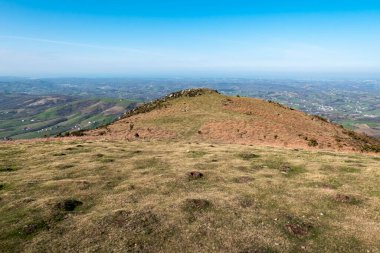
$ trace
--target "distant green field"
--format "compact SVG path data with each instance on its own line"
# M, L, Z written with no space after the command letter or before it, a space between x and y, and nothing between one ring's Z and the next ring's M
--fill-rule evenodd
M91 98L86 99L67 96L38 96L22 94L0 94L0 138L10 138L14 139L29 138L35 138L47 136L52 136L69 131L95 128L104 124L110 123L136 104L136 100L105 98L107 99Z

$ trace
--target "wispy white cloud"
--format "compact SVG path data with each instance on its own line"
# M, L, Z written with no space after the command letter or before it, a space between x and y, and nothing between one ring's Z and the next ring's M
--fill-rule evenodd
M98 49L106 50L119 51L134 53L145 54L159 56L163 56L165 55L159 53L135 48L127 47L120 47L108 46L85 43L82 43L66 41L58 40L54 40L42 38L27 37L19 36L4 35L0 35L0 39L5 39L29 41L52 44L62 45L76 47L80 47Z

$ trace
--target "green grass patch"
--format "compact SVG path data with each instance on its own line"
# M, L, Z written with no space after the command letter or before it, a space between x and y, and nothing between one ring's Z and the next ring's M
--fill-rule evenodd
M0 183L0 191L3 190L5 190L6 189L8 185L5 183Z
M322 164L319 169L323 171L330 172L336 171L336 167L333 166L329 164Z
M288 177L295 176L300 174L306 172L306 169L304 165L293 165L289 163L284 159L280 157L271 157L264 160L262 165L267 167L270 169L276 170Z
M289 166L289 169L285 175L290 177L291 176L295 176L306 172L306 168L302 165L299 165L295 166Z
M340 172L349 173L359 173L361 170L357 168L351 167L340 167L339 170Z
M0 172L12 172L16 170L14 167L10 166L1 166L0 168Z
M100 162L105 163L110 163L115 162L115 159L114 158L106 157L101 157L103 158L99 159Z
M337 189L343 185L343 184L338 178L332 177L334 178L329 178L326 183L327 183L327 185L328 187L333 189Z
M135 164L134 169L138 170L149 169L163 169L168 167L169 165L166 163L157 158L150 158L146 159L141 159L135 162Z
M268 157L264 160L263 161L263 165L268 167L270 169L278 170L283 166L288 164L285 159L278 157Z
M189 151L187 156L191 158L198 158L202 157L207 154L207 152L201 151Z
M252 153L245 152L243 153L238 154L238 158L239 157L244 160L249 160L254 159L259 157L259 155Z

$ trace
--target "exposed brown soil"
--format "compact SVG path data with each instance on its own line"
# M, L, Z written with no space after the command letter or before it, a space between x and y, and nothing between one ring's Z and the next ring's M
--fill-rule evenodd
M288 231L292 234L293 234L297 236L304 236L308 234L308 228L307 226L303 226L299 224L287 224L286 227Z
M194 180L203 178L204 175L202 175L204 174L198 171L192 171L188 173L188 176L189 180Z
M109 225L114 225L118 227L124 228L129 231L133 233L149 234L153 232L158 225L159 219L155 214L150 211L145 211L133 212L125 210L120 210L111 215L104 218L103 223L104 226Z
M46 222L42 221L37 221L26 225L23 227L22 232L25 235L30 235L37 232L42 229L49 226L48 225Z
M352 203L357 203L358 201L358 199L354 197L349 195L341 194L340 193L335 196L335 200L338 202L347 203L354 204Z
M286 173L290 172L291 168L290 166L285 165L281 165L279 169L281 172Z
M66 211L73 211L79 206L83 204L82 202L74 199L67 199L57 204L56 207L61 210Z
M82 133L88 137L98 137L129 140L140 139L144 140L159 139L169 139L199 141L205 141L217 143L229 143L268 146L314 149L322 149L348 151L368 151L380 152L380 140L352 132L329 122L320 117L308 115L304 113L281 105L277 103L252 98L230 97L222 95L215 91L206 89L192 89L170 94L163 98L143 105L127 113L119 120L105 127Z
M184 203L184 209L191 212L198 211L203 211L211 207L212 206L211 202L205 199L186 199Z

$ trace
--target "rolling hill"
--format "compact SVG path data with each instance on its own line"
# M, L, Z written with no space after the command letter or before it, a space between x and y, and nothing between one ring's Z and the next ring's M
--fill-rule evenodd
M168 139L256 145L283 147L325 149L347 151L380 151L380 140L355 133L335 124L329 122L321 117L309 115L274 102L257 99L227 96L220 94L216 91L208 89L190 89L169 94L165 97L143 105L125 114L122 118L106 126L83 134L93 136L101 136L118 139L125 139L129 140L138 138L147 139Z
M254 99L224 96L213 90L193 89L170 94L161 99L140 106L128 112L118 120L106 126L93 130L75 132L69 137L5 141L0 142L0 252L223 252L246 253L310 252L374 253L380 251L380 165L379 154L362 151L376 151L377 140L353 133L317 117L307 115L275 103Z

